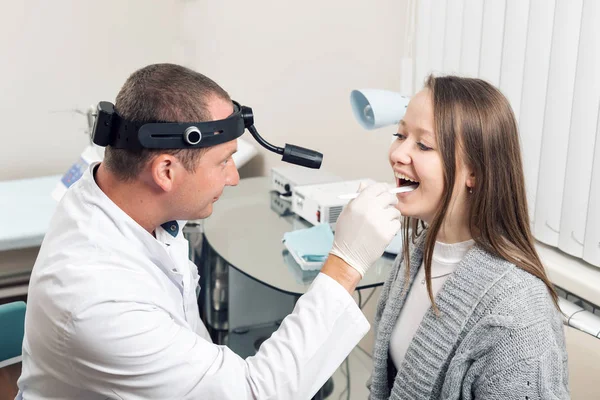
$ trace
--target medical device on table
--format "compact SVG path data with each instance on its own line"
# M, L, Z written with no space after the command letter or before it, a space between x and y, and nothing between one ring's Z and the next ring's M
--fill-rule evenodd
M314 225L322 223L328 223L334 230L337 219L341 213L344 206L348 204L349 200L340 198L339 196L346 193L357 191L360 183L371 184L376 182L371 179L344 181L313 185L297 186L293 189L292 196L292 211Z
M318 170L302 168L292 165L285 165L281 166L271 167L271 188L289 201L291 201L292 190L297 186L299 186L326 183L340 181L342 181L342 178L321 169Z

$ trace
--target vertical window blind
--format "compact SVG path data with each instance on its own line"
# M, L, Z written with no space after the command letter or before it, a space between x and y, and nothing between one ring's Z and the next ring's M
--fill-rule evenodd
M419 91L430 72L437 75L450 74L482 78L499 87L509 100L519 124L529 210L535 239L600 268L600 2L595 0L419 0L415 11L413 92Z

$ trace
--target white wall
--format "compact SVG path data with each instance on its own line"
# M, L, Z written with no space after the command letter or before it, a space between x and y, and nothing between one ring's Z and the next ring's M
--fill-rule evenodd
M2 118L0 154L0 180L64 173L78 157L89 140L83 133L87 126L86 117L70 111L76 109L84 110L102 100L113 101L120 87L131 72L151 62L180 62L183 52L180 38L181 2L174 0L166 1L120 0L86 1L72 0L2 1L2 23L0 27L0 52L2 56L0 67L0 114Z
M222 0L218 1L188 1L184 3L184 37L186 41L185 61L187 65L215 79L238 101L253 108L257 130L270 142L281 147L287 143L313 148L324 153L323 169L347 178L370 177L376 179L393 181L387 158L387 152L395 127L368 132L361 129L352 116L349 101L350 91L355 88L377 87L398 90L400 83L400 63L403 52L407 0L374 0L369 2L354 0L306 0L302 2L259 0L249 2ZM280 157L261 148L261 156L242 169L243 175L269 175L271 167L280 164Z
M139 67L156 62L179 62L213 78L242 103L254 108L258 131L276 146L290 143L317 149L324 153L323 168L348 178L359 177L392 180L387 163L387 151L393 128L372 132L363 131L354 120L349 105L349 93L353 88L378 87L398 90L400 82L400 60L403 51L407 0L378 0L370 2L333 0L325 2L310 0L300 3L263 0L248 2L229 0L207 2L198 0L149 2L141 0L112 0L100 2L30 0L26 2L4 2L0 46L4 61L0 67L0 112L3 118L2 141L0 148L0 180L64 173L87 143L85 116L74 113L75 108L82 111L101 100L113 100L128 75ZM271 167L280 163L278 157L261 149L261 155L242 171L243 175L268 175Z
M89 140L83 133L87 126L85 117L69 111L75 109L84 110L101 100L113 101L120 87L130 73L145 65L156 62L181 63L213 78L237 100L254 108L257 129L269 141L279 146L289 143L316 149L324 153L323 168L346 178L370 177L375 179L393 181L387 159L387 153L394 127L367 132L361 129L351 114L349 96L351 89L374 87L398 90L401 82L400 62L404 53L407 0L325 1L307 0L303 2L256 0L182 1L105 0L101 2L70 0L29 0L25 2L2 2L3 22L0 26L0 50L4 61L0 65L0 113L3 119L0 152L0 180L64 173L76 159ZM0 273L31 268L37 253L36 249L0 253ZM269 175L271 166L280 165L279 157L261 149L260 155L241 170L242 176ZM371 320L378 297L376 293L367 311ZM361 344L368 349L372 349L373 337L371 333Z

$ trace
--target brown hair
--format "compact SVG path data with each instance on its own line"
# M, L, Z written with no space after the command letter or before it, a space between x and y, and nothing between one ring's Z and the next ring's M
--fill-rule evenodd
M543 281L546 285L555 305L559 309L557 296L536 251L530 227L517 123L509 103L499 90L484 80L452 76L436 77L430 75L424 87L429 89L433 99L434 127L437 143L441 155L444 173L444 193L434 217L426 232L424 248L424 265L428 293L434 309L438 311L434 301L431 282L431 264L435 241L451 202L456 174L456 158L461 157L474 173L476 183L469 197L469 208L468 223L475 243L489 253L504 259ZM403 248L407 280L410 273L409 240L411 230L413 244L423 230L418 231L419 221L424 228L424 222L414 218L404 217Z
M230 100L229 94L208 77L184 67L172 64L153 64L138 70L131 74L120 90L115 103L115 109L120 116L131 121L142 122L201 122L213 119L208 110L208 102L215 97ZM135 150L123 149L116 149L108 145L105 152L104 163L107 169L120 179L127 181L137 177L144 165L159 154L166 153L176 155L186 170L193 172L198 160L205 150L201 149L152 150L148 149Z

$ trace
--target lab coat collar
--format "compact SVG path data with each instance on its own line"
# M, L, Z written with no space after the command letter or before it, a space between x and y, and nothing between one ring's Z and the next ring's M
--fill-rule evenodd
M181 288L182 277L179 264L187 261L180 257L179 252L187 258L186 250L188 243L179 227L184 225L187 221L174 221L169 226L176 224L176 232L166 229L162 226L158 226L155 230L154 235L151 234L120 208L100 189L94 178L94 172L100 163L96 163L91 165L77 184L80 184L77 195L86 199L82 202L95 207L107 216L119 234L123 236L132 248L138 248L138 251L144 252L175 284ZM104 232L109 235L113 233Z
M169 221L161 225L162 228L173 237L177 237L178 234L180 229L177 221Z
M136 226L140 229L134 229L137 231L141 230L147 234L149 233L120 208L100 189L95 180L95 171L100 164L100 162L95 162L90 165L88 169L84 174L82 181L85 190L89 190L93 196L99 197L106 206L110 208L110 211L121 215L125 221ZM172 220L164 223L157 227L155 231L162 230L170 235L170 237L177 238L183 235L182 229L188 221L186 220ZM160 240L159 236L163 236L155 232L156 239Z

